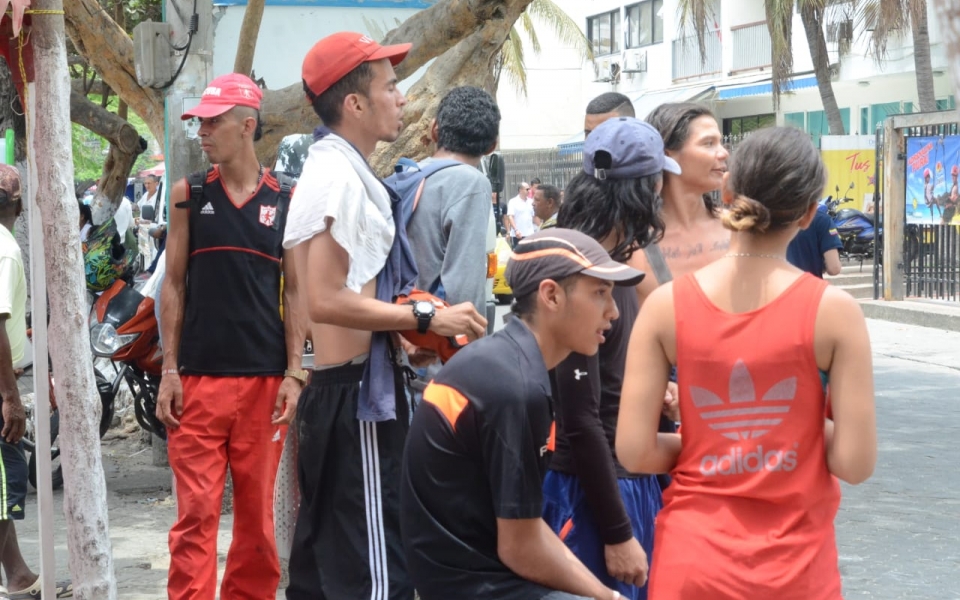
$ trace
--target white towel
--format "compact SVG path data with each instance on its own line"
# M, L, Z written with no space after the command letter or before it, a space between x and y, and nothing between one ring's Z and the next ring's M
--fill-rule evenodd
M348 253L350 262L346 284L349 289L358 292L382 270L392 245L395 233L390 197L384 186L354 147L336 134L330 134L311 145L303 170L292 197L284 236L283 247L289 249L326 230L326 218L332 218L330 229L332 237Z

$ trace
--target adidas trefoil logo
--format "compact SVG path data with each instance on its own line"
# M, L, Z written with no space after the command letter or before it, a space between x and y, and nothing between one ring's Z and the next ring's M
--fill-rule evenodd
M729 403L724 402L718 395L708 389L691 386L691 398L701 417L711 428L730 440L738 442L760 438L779 425L790 410L797 391L797 377L789 377L773 384L758 401L753 378L743 360L738 360L733 367L729 382ZM760 444L754 450L733 446L723 456L703 456L700 467L701 473L706 476L754 473L763 470L771 472L795 470L797 463L797 443L791 450L772 449L765 450Z
M211 203L208 202L201 208L200 213L202 215L211 215L215 214L214 209Z

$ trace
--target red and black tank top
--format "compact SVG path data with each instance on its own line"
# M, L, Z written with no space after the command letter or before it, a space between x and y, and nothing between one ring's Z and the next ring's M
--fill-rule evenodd
M214 167L207 171L200 199L188 201L190 235L184 321L181 335L180 366L183 373L228 376L282 375L287 365L284 329L280 313L282 245L284 206L280 206L281 186L273 173L266 170L254 194L239 206L233 203L221 180L218 167Z

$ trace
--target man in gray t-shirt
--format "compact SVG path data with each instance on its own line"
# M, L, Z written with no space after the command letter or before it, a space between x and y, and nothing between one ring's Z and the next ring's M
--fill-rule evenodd
M482 89L471 87L459 87L450 91L440 103L431 133L437 149L433 157L420 164L425 164L434 159L456 160L464 164L441 169L427 179L420 200L407 228L408 238L420 272L417 287L443 298L451 305L467 301L473 302L479 313L484 314L487 261L486 237L492 216L490 183L479 169L481 158L496 148L499 132L500 112L493 98Z

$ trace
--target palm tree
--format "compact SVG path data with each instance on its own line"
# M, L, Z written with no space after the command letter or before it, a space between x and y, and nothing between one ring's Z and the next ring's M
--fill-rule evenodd
M878 62L885 60L887 53L887 43L892 36L900 36L909 24L913 39L915 70L920 111L936 111L936 103L930 47L926 0L858 0L857 24L868 25L873 28L870 36L871 53Z
M823 25L824 9L824 0L764 0L767 25L771 38L771 74L774 108L778 107L781 94L789 89L787 85L793 73L793 57L791 44L793 11L795 6L799 10L804 27L822 102L831 134L840 135L845 133L840 112L833 90ZM685 37L683 31L688 25L694 28L701 56L705 61L705 35L712 30L713 22L712 8L715 3L711 0L679 0L679 10L681 26L681 37Z
M593 53L591 45L579 25L552 0L533 0L519 19L519 23L530 42L530 48L536 56L540 56L541 48L534 21L545 24L558 38L561 42L572 46L584 60L593 60ZM526 70L524 60L523 40L515 24L495 61L494 70L494 88L498 87L501 75L505 75L510 82L522 95L527 96Z

